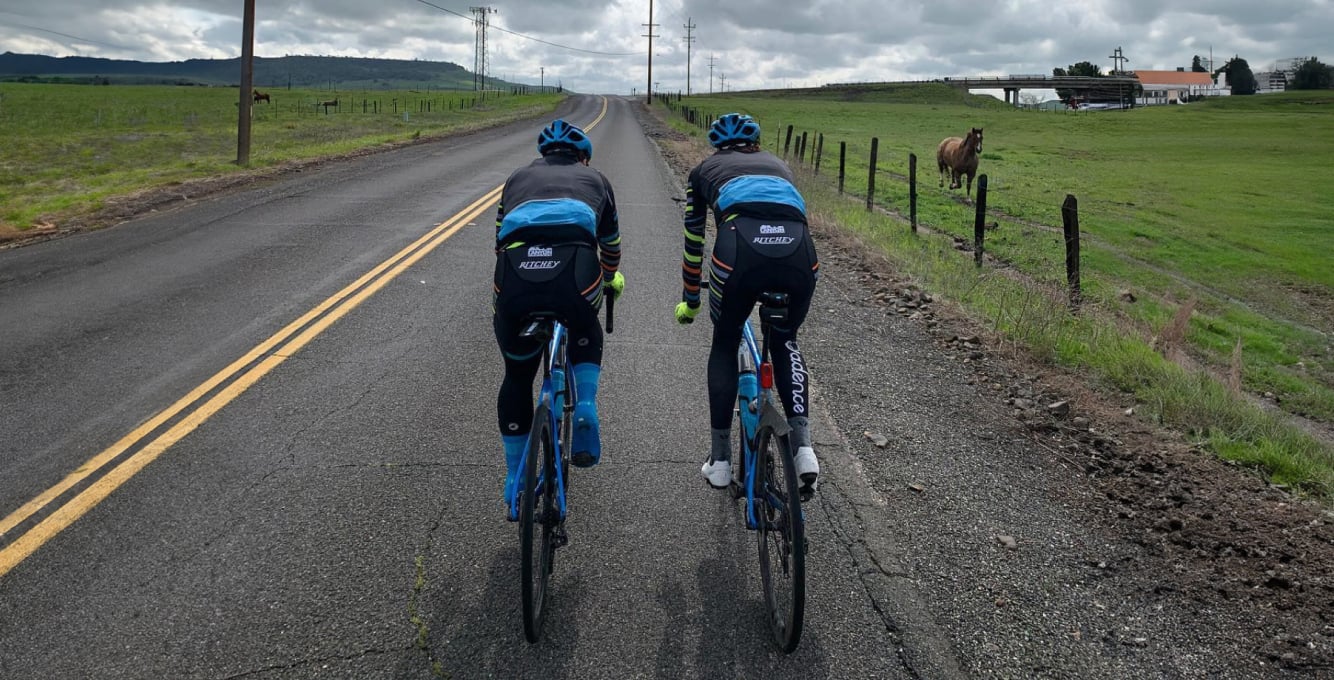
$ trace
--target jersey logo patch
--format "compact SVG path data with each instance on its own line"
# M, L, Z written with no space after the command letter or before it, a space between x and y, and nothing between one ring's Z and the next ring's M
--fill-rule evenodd
M527 257L551 257L553 254L553 248L549 247L535 246L530 246L527 252Z

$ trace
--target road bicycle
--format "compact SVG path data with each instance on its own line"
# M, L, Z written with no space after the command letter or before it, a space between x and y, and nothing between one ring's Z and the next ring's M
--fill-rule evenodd
M771 324L787 322L788 294L765 291L759 296L760 340L758 344L749 318L743 324L743 340L738 349L739 374L736 412L741 425L739 433L741 465L733 467L732 494L735 499L745 498L745 528L757 531L760 573L770 627L775 642L786 654L796 650L802 633L805 598L805 562L806 548L804 517L787 422L781 407L775 403L773 369L769 347Z
M532 644L539 640L546 609L547 594L556 550L569 542L565 524L569 508L567 496L569 481L573 411L578 399L574 377L567 363L568 331L553 312L530 313L521 337L538 339L542 344L542 380L530 435L520 465L520 477L508 499L509 519L519 523L521 594L525 637ZM613 309L615 296L610 286L604 286L603 292L606 310L606 332L613 333Z

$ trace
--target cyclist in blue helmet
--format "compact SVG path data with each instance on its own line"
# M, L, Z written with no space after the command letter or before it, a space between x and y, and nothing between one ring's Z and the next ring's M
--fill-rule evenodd
M596 403L604 336L598 318L605 284L618 297L624 286L624 276L618 271L621 243L614 193L607 178L588 165L593 149L587 134L578 127L558 118L540 132L537 146L541 157L512 173L503 188L496 219L496 265L494 277L493 325L506 370L497 398L498 420L507 466L504 498L508 498L533 419L533 382L540 367L541 344L519 336L530 312L555 311L569 331L568 358L579 399L574 411L572 463L583 468L599 463L601 453Z
M803 499L815 491L820 467L812 445L808 421L810 404L809 373L796 341L796 333L808 313L818 275L819 263L807 224L804 199L793 184L792 172L784 161L760 148L760 125L749 115L729 112L713 122L708 137L716 152L691 170L686 188L682 300L674 310L678 323L691 323L699 311L707 213L712 208L717 232L710 262L709 308L714 330L707 368L712 451L700 472L714 488L726 488L731 478L730 437L738 379L737 352L741 339L741 326L764 291L783 292L789 294L789 317L786 325L771 327L775 382L788 419Z

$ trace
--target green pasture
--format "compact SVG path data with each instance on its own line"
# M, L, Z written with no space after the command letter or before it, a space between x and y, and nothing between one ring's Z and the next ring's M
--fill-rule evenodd
M37 223L95 210L109 197L189 179L237 171L238 92L233 88L154 86L104 86L0 83L0 226L24 231ZM333 155L363 148L491 125L553 109L563 94L514 95L491 92L483 99L472 91L327 91L269 90L271 102L254 104L250 160L252 168L270 166L287 161ZM336 99L340 105L325 107L319 104Z
M993 98L964 95L943 85L699 96L671 103L681 129L704 134L678 117L686 107L713 116L736 109L760 119L765 146L782 154L788 125L794 129L789 158L819 208L880 244L910 273L932 281L986 319L1006 338L1057 361L1092 369L1111 385L1136 393L1166 422L1194 431L1221 452L1278 469L1272 450L1298 450L1297 461L1319 460L1318 473L1288 472L1279 477L1334 491L1334 456L1326 445L1281 424L1249 404L1235 405L1216 378L1200 382L1198 374L1227 377L1238 340L1241 347L1243 389L1273 407L1326 424L1334 424L1334 186L1327 173L1334 158L1334 92L1303 92L1227 98L1183 106L1141 108L1128 111L1048 112L1017 110ZM953 250L954 237L972 242L976 208L962 194L940 188L934 150L943 137L964 135L971 126L986 130L979 172L988 175L986 251L999 261L972 273L972 256ZM1084 311L1079 318L1064 312L1065 278L1061 207L1066 195L1075 195L1079 208ZM1197 303L1186 332L1187 351L1203 371L1184 372L1142 352L1190 299ZM881 219L864 211L872 136L879 139L875 203L899 217ZM911 237L908 226L910 153L917 156L919 237ZM840 142L846 144L845 197L836 196ZM797 138L806 133L805 161L796 159ZM820 134L824 136L818 176L813 158ZM1024 283L1018 286L1003 272L1020 272Z

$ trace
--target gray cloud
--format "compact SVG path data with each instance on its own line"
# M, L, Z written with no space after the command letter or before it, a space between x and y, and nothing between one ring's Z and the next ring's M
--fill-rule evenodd
M693 90L707 90L712 55L715 90L725 75L728 89L819 85L827 82L920 79L976 74L1041 73L1086 60L1110 70L1112 49L1122 47L1133 69L1186 68L1194 55L1214 54L1216 62L1238 54L1260 71L1282 58L1312 56L1330 62L1328 31L1334 24L1332 0L1087 0L1079 4L1032 0L985 3L972 0L733 0L729 1L655 0L654 80L665 90L686 89L686 22L694 22L691 71ZM27 0L0 0L0 50L162 61L239 55L241 3L234 0L64 0L40 4ZM641 0L508 0L494 5L488 41L492 75L535 84L543 68L547 82L559 81L579 91L625 93L646 88L648 2ZM413 0L266 0L258 3L257 55L323 54L451 61L471 68L475 35L468 4L430 0L458 16ZM565 49L525 38L515 33L573 48Z

